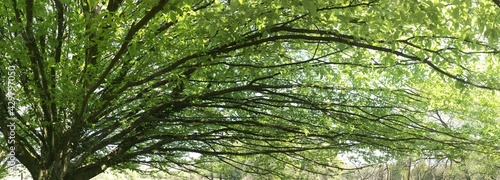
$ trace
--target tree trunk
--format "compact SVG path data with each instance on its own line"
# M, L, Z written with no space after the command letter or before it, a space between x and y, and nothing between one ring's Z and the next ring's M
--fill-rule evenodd
M45 167L40 169L38 175L32 177L35 179L42 180L64 180L67 173L67 169L63 167L58 163L54 163L49 166L50 167Z
M411 176L411 170L412 162L411 157L408 161L408 167L407 180L411 180L412 179Z
M391 174L390 169L388 164L386 162L385 166L386 164L386 169L387 175L386 180L390 180L391 178Z
M67 154L63 151L57 150L53 150L56 148L53 148L51 153L51 149L46 149L45 153L42 153L43 157L42 162L39 163L39 167L38 169L34 171L29 171L32 172L37 172L37 174L32 174L34 180L64 180L66 175L68 172L69 159L67 158Z
M40 168L42 169L38 170L38 173L32 174L34 173L31 174L34 180L88 180L100 174L105 171L106 167L105 166L91 165L90 165L70 171L67 166L56 163L52 163L50 167Z

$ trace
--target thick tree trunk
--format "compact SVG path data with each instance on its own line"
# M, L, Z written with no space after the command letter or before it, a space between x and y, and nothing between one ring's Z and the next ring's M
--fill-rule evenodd
M412 160L410 157L408 160L408 167L407 180L412 180L411 174L412 172L411 165L412 167Z
M88 180L102 173L106 170L106 166L101 166L96 164L88 165L87 166L75 169L68 168L67 162L57 161L59 162L52 162L49 166L43 167L36 171L30 171L32 176L34 180Z
M33 179L38 180L63 180L70 169L69 168L69 160L67 150L60 150L62 149L66 149L65 146L61 146L58 148L43 148L45 151L41 153L43 158L41 163L39 163L39 167L34 170L30 170L31 173L35 172L38 174L32 174Z
M38 174L35 174L37 175L32 174L33 179L36 180L88 180L98 175L104 171L97 170L93 170L86 172L73 173L71 174L66 173L48 169L43 169L45 170L40 170Z
M32 175L33 179L42 180L64 180L67 173L67 168L64 168L64 164L63 163L59 163L55 162L49 165L50 166L40 168L37 175Z

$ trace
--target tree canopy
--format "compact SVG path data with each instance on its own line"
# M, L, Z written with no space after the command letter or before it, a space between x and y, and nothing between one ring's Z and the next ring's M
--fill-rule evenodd
M497 155L500 130L499 117L500 64L498 60L500 3L496 0L456 1L419 0L413 1L379 0L155 0L54 0L46 1L24 0L0 1L1 74L0 99L0 128L4 141L1 147L7 152L15 151L15 157L31 174L34 179L89 179L109 169L140 169L145 165L162 171L211 169L205 164L216 161L227 164L246 172L280 177L280 170L311 165L324 167L311 172L323 174L349 168L338 163L338 155L353 153L362 156L368 162L411 155L460 159L465 151Z

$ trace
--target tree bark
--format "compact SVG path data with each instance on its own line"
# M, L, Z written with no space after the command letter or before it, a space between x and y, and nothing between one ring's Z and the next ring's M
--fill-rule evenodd
M412 162L411 158L409 159L408 160L408 167L407 180L411 180L412 179L411 176L411 170Z

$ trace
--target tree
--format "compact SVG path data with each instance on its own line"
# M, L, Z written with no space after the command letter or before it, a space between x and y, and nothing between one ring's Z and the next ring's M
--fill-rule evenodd
M193 171L202 164L216 160L247 168L256 173L280 174L256 167L232 157L261 157L277 169L296 166L299 161L335 169L347 168L334 163L337 155L348 152L363 155L368 161L414 154L459 158L463 150L496 153L498 138L498 95L494 93L500 89L498 56L497 6L491 1L431 1L355 0L347 1L187 0L53 0L49 1L12 0L0 2L0 34L1 68L2 84L0 91L0 129L6 142L1 146L6 150L14 149L15 156L29 171L34 179L89 179L109 169L140 169L144 165L166 171L173 169Z

